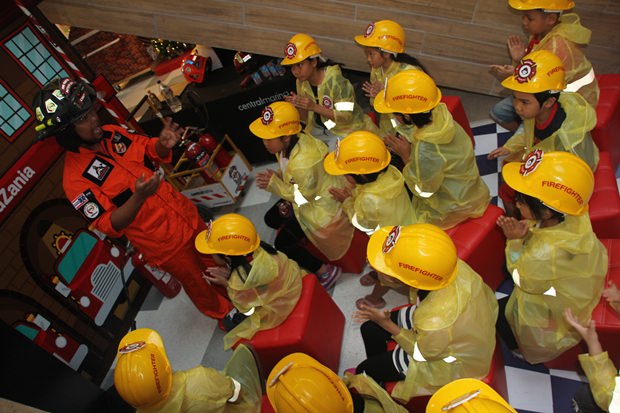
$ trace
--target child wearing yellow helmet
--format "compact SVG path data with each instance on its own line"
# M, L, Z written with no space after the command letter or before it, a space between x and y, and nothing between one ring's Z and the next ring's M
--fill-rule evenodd
M405 53L406 35L401 25L391 20L381 20L369 24L363 35L358 35L354 37L355 42L363 47L370 69L370 80L363 83L362 88L366 96L370 98L370 103L372 107L376 95L384 88L386 79L404 70L415 69L427 72L418 59ZM379 114L379 136L382 137L391 132L394 128L388 115Z
M491 151L488 155L489 159L507 156L509 160L519 161L525 155L537 149L548 151L569 151L581 157L595 171L599 159L598 149L589 132L596 126L596 113L580 94L569 92L562 92L566 85L566 79L564 67L559 57L546 50L531 52L521 60L513 75L503 80L502 85L512 91L515 110L523 120L523 128L518 131L501 147ZM515 216L514 193L505 185L501 185L499 193L508 215Z
M488 373L495 346L495 325L498 309L494 293L478 274L457 257L455 245L449 236L438 227L428 224L416 224L407 226L383 227L371 236L367 250L367 258L372 267L410 289L410 299L415 305L391 312L364 306L352 316L354 321L362 322L361 331L368 358L357 366L356 373L368 375L378 382L398 381L392 392L392 398L405 402L414 397L432 393L453 380L465 377L482 378ZM386 343L392 339L396 341L397 347L391 351L386 351Z
M213 413L259 413L261 408L261 387L260 370L252 352L243 345L238 346L222 372L211 368L197 366L186 371L172 371L161 336L154 330L147 328L141 328L130 332L123 337L118 345L117 362L114 373L114 384L119 394L127 403L136 408L138 413L173 413L190 412Z
M526 361L534 364L552 360L579 342L580 336L563 317L564 308L570 308L581 323L587 322L599 301L608 265L607 251L593 232L587 211L594 184L593 172L581 158L567 152L544 152L537 150L527 157L524 163L511 162L505 165L502 172L506 183L517 191L517 206L524 220L503 216L497 219L497 224L503 231L507 239L506 252L506 265L515 285L510 297L500 300L500 316L498 320L498 331L511 349L519 349Z
M296 79L296 93L292 93L284 99L292 104L299 110L301 119L306 123L306 131L310 133L317 129L336 136L343 136L350 132L357 130L377 130L370 118L355 101L355 91L349 80L344 77L339 66L321 57L321 49L313 38L307 34L299 33L290 39L285 48L285 55L281 63L284 66L290 66L292 74Z
M413 193L412 201L414 214L414 222L434 224L443 229L448 229L467 219L482 216L490 201L489 190L480 176L470 138L460 125L453 119L445 104L441 103L441 92L431 77L419 70L405 70L388 79L385 90L374 98L374 109L380 113L391 113L396 124L396 134L384 136L384 141L389 149L400 157L405 164L402 172L409 190Z
M581 386L572 398L573 412L598 413L620 411L620 374L607 352L603 350L597 334L595 322L591 319L588 324L584 324L574 316L571 309L567 308L564 313L566 320L580 335L587 344L588 352L578 356L589 383Z
M309 252L304 241L309 241L331 261L340 259L350 247L354 229L342 209L342 205L331 197L329 189L333 187L341 188L347 185L345 178L328 175L323 168L323 159L328 152L327 145L306 132L301 132L299 113L293 105L287 102L276 102L264 108L261 117L252 122L249 128L253 134L262 139L267 151L276 156L279 164L279 171L269 170L259 172L256 176L257 186L274 194L281 198L265 215L265 222L270 227L278 230L274 245L301 266L316 274L323 287L330 288L341 275L341 269L329 263L324 263Z
M233 322L224 325L229 331L224 337L224 350L230 349L239 339L251 339L256 332L275 327L284 322L295 306L301 294L302 278L306 273L293 261L267 244L261 241L252 222L242 215L231 213L222 216L207 224L207 229L199 234L195 239L195 247L202 254L217 254L227 265L208 268L202 276L209 282L226 288L228 295L238 312L234 318L225 320Z
M358 131L350 134L342 140L339 140L335 151L328 154L324 161L325 170L332 175L344 175L353 188L330 188L330 193L334 199L342 203L344 210L355 227L370 235L382 226L397 225L408 225L414 223L410 197L406 190L403 176L394 166L390 165L391 155L384 143L377 135L366 131ZM375 285L372 293L356 301L358 309L362 303L382 309L386 304L382 297L389 288L376 283L377 273L373 271L360 278L361 285Z
M406 409L394 401L385 390L371 378L364 376L352 376L348 375L343 379L315 359L303 353L293 353L282 358L271 371L267 380L266 390L269 401L276 413L377 413L381 412L400 413L406 413Z
M523 13L522 26L529 35L529 41L527 46L520 37L515 35L509 37L507 43L512 61L512 65L491 65L489 72L500 81L512 76L516 65L524 56L534 51L546 50L556 54L561 60L566 72L566 79L568 84L568 90L581 94L594 109L597 105L599 94L598 84L591 64L585 56L581 48L589 43L591 35L591 31L581 25L579 16L574 13L563 13L575 6L573 0L508 0L510 7ZM522 120L516 112L511 98L506 98L498 103L491 111L489 116L501 126L511 131L516 131Z

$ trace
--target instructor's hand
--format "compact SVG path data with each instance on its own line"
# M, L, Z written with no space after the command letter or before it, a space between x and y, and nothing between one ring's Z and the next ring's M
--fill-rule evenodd
M135 195L139 197L143 200L154 194L157 190L162 178L159 174L155 173L148 179L145 179L144 174L139 177L135 183Z
M165 149L170 149L176 145L183 133L184 129L180 125L176 123L170 117L164 118L164 126L160 133L159 142Z

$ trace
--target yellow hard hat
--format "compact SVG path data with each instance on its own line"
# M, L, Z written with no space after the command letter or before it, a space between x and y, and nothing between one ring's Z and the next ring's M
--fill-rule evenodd
M537 198L547 206L559 212L571 215L580 215L588 211L588 203L593 192L594 184L594 176L592 171L585 161L577 156L567 152L547 152L537 149L526 157L523 163L512 162L505 165L502 170L502 174L505 181L510 187L521 193Z
M401 25L391 20L383 20L370 23L367 27L364 34L355 36L354 39L357 43L363 46L379 48L386 52L399 53L403 53L405 50L405 33Z
M262 139L275 139L284 136L295 135L301 131L301 126L299 113L295 106L287 102L274 102L263 109L261 116L250 124L249 128L252 133Z
M238 214L231 213L222 216L207 224L207 229L199 233L195 239L195 246L198 251L205 254L220 254L236 256L249 254L257 249L260 243L260 239L252 222L247 218Z
M321 54L321 49L313 38L306 34L298 33L290 39L285 48L285 56L280 65L293 65L309 58L317 57Z
M391 156L384 143L378 136L371 132L365 131L357 131L351 133L342 140L338 140L335 151L328 154L324 160L324 167L325 171L332 175L357 174L367 174L379 171L385 168L390 162Z
M114 373L114 384L120 396L128 403L138 409L149 409L157 407L168 398L172 385L172 370L166 355L164 346L160 335L152 329L142 328L128 333L120 342L117 354L117 363Z
M293 353L285 357L276 364L269 375L266 388L268 398L276 413L353 413L353 402L350 392L342 380L331 370L313 358L303 353Z
M542 9L546 11L561 11L571 9L575 7L574 1L570 0L509 0L509 5L513 8L519 10L527 10Z
M566 88L565 71L562 61L554 53L544 50L539 50L531 53L523 57L516 67L513 75L508 77L501 83L505 88L516 91L526 93L535 93L549 91L560 91Z
M442 413L446 412L455 413L517 413L497 392L481 380L469 378L465 378L456 380L443 386L433 394L426 408L426 413Z
M371 236L367 247L367 257L370 265L378 271L393 277L410 286L425 290L435 290L443 288L452 282L458 271L458 259L455 245L449 235L435 225L427 224L414 224L406 226L382 227Z
M374 100L374 107L377 112L382 113L397 113L412 114L426 112L431 110L439 104L442 96L441 92L431 77L421 70L410 69L400 72L389 79L382 93L377 94Z

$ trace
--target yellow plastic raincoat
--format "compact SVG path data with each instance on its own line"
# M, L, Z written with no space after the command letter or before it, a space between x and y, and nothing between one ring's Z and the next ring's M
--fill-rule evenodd
M537 149L541 149L546 152L555 151L565 151L570 152L580 157L595 171L599 161L599 151L591 136L590 132L596 125L597 120L595 111L585 100L582 96L576 93L565 92L560 94L558 101L566 113L566 117L560 128L550 136L538 143L534 140L535 126L535 119L528 119L523 122L523 131L514 135L503 146L511 151L510 160L520 161L524 156Z
M366 375L352 375L346 372L343 380L349 389L353 390L359 394L364 398L365 404L364 413L407 413L407 409L403 406L399 404L378 384L370 377Z
M445 104L441 103L432 111L432 122L420 129L412 125L400 125L395 129L411 143L411 154L409 163L403 169L404 178L413 195L412 203L415 223L431 223L443 229L450 228L469 218L482 216L490 201L489 190L479 174L470 137L453 119Z
M358 223L361 227L366 228L365 232L372 234L378 227L398 225L408 225L413 223L413 213L409 196L405 188L404 178L398 169L390 165L387 170L379 175L376 181L369 183L356 185L351 196L342 203L344 209L351 220L355 216Z
M508 301L505 314L525 359L532 364L552 360L579 342L581 337L564 318L563 313L566 308L570 308L581 324L586 324L600 299L608 264L607 251L593 233L589 217L586 213L580 216L566 216L562 223L549 228L537 228L532 225L528 234L524 239L508 240L506 248L507 267L515 282L515 287Z
M253 252L252 268L249 274L240 274L238 270L232 272L227 287L228 296L238 310L245 313L254 308L254 312L224 336L224 349L228 350L241 338L251 339L256 332L278 326L286 319L297 303L301 294L302 278L307 272L300 268L296 262L291 260L284 254L279 252L274 256L260 247Z
M247 347L240 345L233 354L222 372L202 366L197 366L189 370L174 372L172 378L172 388L167 400L159 408L144 410L138 409L137 413L259 413L261 409L261 388L260 375L253 355ZM236 380L241 386L241 390L236 401L230 402L235 393L232 379Z
M391 396L404 402L415 396L431 394L447 383L459 378L482 378L488 374L495 346L495 324L498 312L498 305L493 292L476 272L463 261L458 260L458 273L453 282L444 288L430 292L413 313L414 331L403 329L394 339L410 357L406 379L397 383ZM422 359L414 353L417 348L425 361L417 361ZM457 360L449 362L451 356Z
M562 15L559 22L537 45L533 47L532 51L543 50L551 51L561 59L565 69L567 84L573 82L586 76L592 69L592 65L581 50L580 46L585 46L590 42L591 34L590 30L581 25L579 16L574 13L568 13ZM578 91L594 109L596 107L599 96L599 87L595 78L591 83L581 87Z
M273 175L267 187L268 191L292 203L295 215L307 238L330 260L340 259L346 252L350 246L354 230L342 208L342 204L334 199L329 192L330 187L343 188L348 184L343 176L332 176L325 172L323 165L323 159L328 152L328 148L324 143L310 135L302 132L299 136L299 141L292 150L285 170Z
M355 98L355 91L350 81L343 76L339 65L332 65L325 68L325 76L321 84L317 86L318 98L315 94L309 81L296 81L297 94L301 96L308 96L314 99L318 103L334 111L335 120L333 121L328 118L321 116L323 124L318 126L325 127L334 135L343 137L354 131L361 130L367 130L375 133L378 131L376 127L369 116L364 113L362 107L357 104ZM306 131L310 133L316 123L314 112L308 111L306 122Z
M376 68L372 68L370 72L370 82L371 84L377 81L385 86L385 81L401 71L414 69L421 70L421 68L402 62L393 61L385 72L382 67ZM390 114L379 114L379 136L382 138L389 133L393 133L394 129L392 123ZM373 107L374 103L374 97L370 97L370 106Z
M613 363L609 358L608 354L605 350L604 352L591 357L588 353L578 355L579 360L588 380L596 404L604 411L608 411L615 388L615 381L618 371Z

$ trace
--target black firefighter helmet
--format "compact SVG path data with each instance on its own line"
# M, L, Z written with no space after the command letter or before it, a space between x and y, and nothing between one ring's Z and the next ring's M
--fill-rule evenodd
M96 102L96 92L91 86L82 81L77 81L70 78L63 78L54 80L46 84L37 94L34 99L33 104L37 121L35 128L37 132L37 138L42 139L63 130L77 121L84 115L89 112Z

